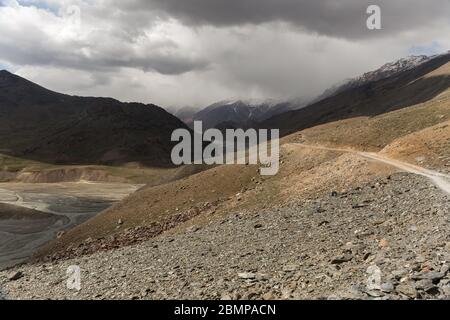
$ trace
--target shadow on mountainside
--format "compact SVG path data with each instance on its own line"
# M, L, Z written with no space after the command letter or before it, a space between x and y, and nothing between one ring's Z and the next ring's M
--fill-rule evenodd
M173 130L180 128L187 128L183 122L163 109L153 104L125 103L109 98L71 96L51 91L25 79L5 71L0 71L0 154L52 164L79 165L95 164L114 165L136 162L142 165L161 167L171 166L170 155L173 144L170 139Z

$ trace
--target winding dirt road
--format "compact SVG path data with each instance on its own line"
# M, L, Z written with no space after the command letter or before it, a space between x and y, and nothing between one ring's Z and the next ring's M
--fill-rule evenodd
M299 143L291 143L297 146L306 148L337 152L354 154L359 156L395 167L405 172L407 172L422 176L428 178L435 185L440 189L446 193L450 195L450 175L446 174L436 171L428 169L422 167L398 160L387 157L378 153L368 152L359 151L350 149L334 148L321 146L311 145Z

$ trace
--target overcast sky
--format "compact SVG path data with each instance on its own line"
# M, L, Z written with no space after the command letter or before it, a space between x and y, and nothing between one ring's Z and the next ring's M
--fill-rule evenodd
M203 106L216 101L234 98L265 98L284 99L315 96L333 84L376 68L387 62L412 54L433 54L450 50L450 0L339 0L76 0L72 1L58 0L0 0L0 66L56 91L80 95L111 96L123 101L137 101L165 106ZM366 28L367 8L370 3L381 6L382 30L370 30Z

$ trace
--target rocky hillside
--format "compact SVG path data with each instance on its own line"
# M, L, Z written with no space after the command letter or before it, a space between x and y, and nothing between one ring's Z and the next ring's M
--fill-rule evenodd
M187 127L180 120L155 105L147 105L136 103L123 103L110 98L100 98L71 96L53 92L6 71L0 71L0 153L27 159L56 164L121 164L133 162L151 166L163 166L170 165L170 153L172 146L170 135L174 129Z
M7 298L34 299L257 299L450 299L450 243L448 237L450 230L450 196L442 193L427 181L409 174L394 174L343 192L333 191L326 195L261 211L237 211L233 214L202 226L192 227L178 234L165 234L137 245L54 263L20 267L11 271L0 272L0 284ZM66 270L69 265L78 265L81 269L81 288L80 292L68 290L65 284Z
M413 132L432 132L435 139L421 139L427 142L428 150L437 150L426 155L426 161L417 164L443 172L447 171L448 136L449 132L444 123L450 120L450 89L442 87L447 83L448 65L441 61L417 82L430 80L442 86L425 89L442 91L425 102L369 117L361 116L327 123L302 130L284 138L281 142L281 164L279 173L272 177L259 177L257 166L220 166L164 185L147 187L132 195L120 204L104 212L88 222L73 229L60 239L55 240L39 253L40 257L51 257L69 256L78 245L83 245L84 239L92 239L92 245L87 246L86 252L92 252L102 247L120 247L123 243L128 244L158 235L181 224L203 217L209 212L225 215L244 209L262 209L296 199L303 199L338 188L346 189L370 181L381 174L386 174L386 166L369 162L360 162L355 156L315 150L299 150L290 142L354 149L362 151L380 151L384 148L389 151L388 155L394 158L398 157L407 161L412 159L401 157L389 147L400 141L405 145ZM385 104L402 98L403 94L400 81L399 97L387 96L392 99ZM111 241L110 236L124 234L123 241ZM135 238L133 228L140 228ZM338 95L335 102L339 103L342 97ZM425 156L423 151L415 157ZM361 103L356 99L355 105ZM121 226L116 223L122 221ZM414 96L408 99L418 98Z
M172 298L291 299L304 298L397 299L450 298L449 243L449 161L450 114L449 55L444 55L392 76L335 95L302 110L293 111L272 118L266 124L277 124L292 134L281 139L280 170L276 176L260 176L258 166L218 166L179 180L143 188L116 205L54 240L36 254L31 264L0 273L0 289L12 298L123 298L146 299ZM79 264L85 275L82 290L74 293L65 289L64 279L67 265Z

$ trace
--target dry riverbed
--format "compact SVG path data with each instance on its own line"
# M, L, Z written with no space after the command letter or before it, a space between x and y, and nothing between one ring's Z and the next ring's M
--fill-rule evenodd
M0 183L0 270L24 261L37 249L56 236L58 232L70 228L83 222L117 202L138 189L140 185L117 183L92 183L82 182L74 183L35 184L19 183Z

